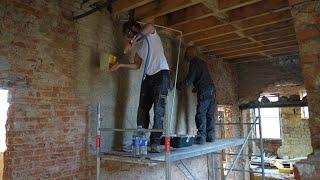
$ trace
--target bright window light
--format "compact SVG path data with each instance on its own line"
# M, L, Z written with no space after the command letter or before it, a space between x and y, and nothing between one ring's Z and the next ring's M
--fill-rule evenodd
M303 106L305 107L301 107L301 118L304 119L309 119L309 113L308 106ZM304 89L304 91L301 91L300 94L300 99L303 99L306 95L307 97L307 93Z
M8 101L7 103L8 97L8 91L6 90L0 90L0 152L2 152L6 151L7 147L6 146L6 131L5 126L7 118L7 112L9 105Z
M279 139L281 138L280 119L280 108L276 107L272 108L260 108L261 122L262 134L262 138L271 139ZM275 102L278 101L278 96L276 95L263 95L266 96L271 102ZM259 125L256 125L256 137L260 138L259 131ZM258 109L255 109L255 114L258 115Z

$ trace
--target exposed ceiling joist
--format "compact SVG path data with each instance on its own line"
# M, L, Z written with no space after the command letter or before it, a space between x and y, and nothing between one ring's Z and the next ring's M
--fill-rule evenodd
M277 49L265 51L266 53L272 55L272 56L276 56L284 53L294 53L299 52L299 48L298 48L295 46L291 47L285 47L281 49L278 49L277 51Z
M242 28L249 28L258 24L270 23L284 19L292 19L291 13L288 7L284 7L286 8L283 8L268 12L257 16L253 16L236 21L234 21L234 23L238 23ZM233 23L232 21L231 23Z
M214 53L218 55L220 54L224 54L236 52L245 50L248 51L261 47L261 48L281 44L281 45L286 44L296 44L296 40L290 40L288 41L282 41L276 42L272 44L264 45L259 45L259 44L255 42L247 43L247 44L235 47L231 47L224 49L217 50L213 50Z
M176 26L173 27L177 29L183 30L183 33L190 33L200 29L203 29L215 26L222 25L223 23L215 17L213 16L209 16L209 17L201 19L197 20L199 21L194 21L193 23L187 24L183 24Z
M210 28L209 30L203 31L197 33L191 34L185 36L185 40L189 42L191 41L195 42L204 40L217 37L226 35L232 33L234 33L236 30L229 32L231 31L227 31L220 33L209 33L217 28ZM273 19L273 21L261 21L260 25L259 23L258 23L249 27L239 30L237 31L250 30L255 29L260 27L270 25L272 24L291 20L291 17L287 18L281 19ZM209 34L206 36L202 36L202 34ZM211 42L214 43L216 42ZM225 26L224 24L223 26Z
M291 26L289 25L286 27L285 25L291 20L287 20L285 21L272 24L268 24L264 26L256 25L258 26L251 29L243 30L244 34L253 35L264 34L262 33L277 31L279 30L278 28L283 29ZM241 37L233 32L229 33L231 32L228 33L224 35L218 35L215 37L214 37L207 39L201 40L197 40L193 41L196 45L204 47L205 46L222 43L228 41L232 40L236 40L240 38Z
M218 0L213 1L209 1L205 0L203 1L207 6L207 7L215 13L215 15L220 21L224 23L228 23L231 21L233 21L230 16L229 13L222 12L216 5L222 2ZM254 42L260 45L262 45L261 43L257 41L253 38L247 35L243 34L242 30L241 32L241 27L237 24L229 24L232 26L238 31L234 32L241 37L245 37L250 41ZM269 56L262 52L259 52L259 54L267 56ZM259 1L258 3L254 3L256 4L260 3ZM234 1L229 1L232 2ZM240 9L242 8L237 8ZM249 4L248 6L250 6ZM247 7L246 5L245 7ZM235 10L237 10L236 8ZM230 10L229 12L231 12Z
M194 5L178 11L173 12L163 16L161 16L155 19L155 23L158 24L165 26L171 26L178 25L193 21L197 19L200 19L205 18L209 16L212 16L213 14L210 9L209 9L204 5L201 3Z
M117 14L131 10L143 5L144 5L153 1L154 0L117 0L112 3L112 10L114 14Z
M202 3L191 6L187 8L176 11L163 16L161 16L155 19L155 23L158 24L166 26L175 26L191 22L196 20L199 19L207 18L207 17L215 15L207 6L211 2L202 0ZM227 11L251 4L262 0L250 0L245 2L230 0L222 0L218 3L221 4L221 8L219 8L221 12L223 12Z
M194 5L199 3L201 1L197 0L173 0L175 1L169 0L162 0L160 1L153 1L149 3L142 6L138 7L135 9L135 13L136 19L147 21L166 14Z
M220 36L231 33L237 30L237 29L232 26L228 24L224 24L224 25L212 28L208 30L193 34L185 35L184 37L185 41L190 42L190 41L201 40L207 39L211 37L216 37L220 35Z
M227 42L225 42L225 46L219 46L219 48L213 49L209 49L202 51L205 52L215 52L230 51L234 51L246 48L254 47L258 47L253 45L256 43L252 42L247 42L239 44L233 44L231 40L230 44L227 40ZM296 39L295 35L291 35L280 38L274 38L270 40L268 39L260 42L264 45L269 45L284 42L292 41L296 41Z
M240 25L241 28L245 28L249 29L261 24L264 24L278 22L282 20L292 19L291 13L288 9L287 7L285 8L284 8L273 11L259 15L255 16L248 17L240 20L235 21L231 21L228 23L226 24L236 24ZM205 29L200 29L191 33L187 34L184 35L187 36L191 34L197 33L215 28L216 27L213 27Z
M228 41L235 39L239 39L241 37L235 33L230 33L222 36L220 36L211 38L198 41L194 41L194 44L200 46L205 46L209 45L223 42Z
M290 35L280 37L278 38L267 40L262 41L262 43L266 45L271 44L273 44L275 42L288 41L292 40L296 40L296 35L294 34L288 34Z
M220 57L232 58L236 57L240 57L246 55L256 54L262 52L266 53L273 50L282 50L287 48L291 48L292 47L297 49L298 51L298 46L299 45L291 43L294 45L290 45L284 46L281 44L276 45L272 45L268 47L259 47L255 49L251 49L251 51L245 50L240 51L236 52L228 53L221 55L217 55Z
M247 1L239 0L218 0L218 8L219 10L224 12L227 11L238 8L252 4L263 0L245 0Z
M229 16L230 21L235 21L243 19L249 17L251 17L263 14L263 13L267 13L273 10L279 9L281 8L285 8L289 6L288 1L289 0L264 0L253 4L239 8L227 12L228 18Z
M280 38L284 36L295 34L295 30L294 27L289 27L278 31L267 33L262 34L258 35L253 35L253 38L259 41L266 39L269 39Z

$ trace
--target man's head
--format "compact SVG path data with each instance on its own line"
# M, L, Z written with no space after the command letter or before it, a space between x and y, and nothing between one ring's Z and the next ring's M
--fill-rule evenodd
M198 56L198 54L197 50L195 46L189 46L186 50L185 54L185 58L189 61L194 58Z
M142 28L140 24L136 21L134 21L130 20L130 21L124 23L123 26L123 32L127 37L131 39L132 38L138 33L142 30Z

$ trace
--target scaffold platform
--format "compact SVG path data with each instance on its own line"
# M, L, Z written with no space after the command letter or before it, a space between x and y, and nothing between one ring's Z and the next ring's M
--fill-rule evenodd
M210 143L206 143L202 145L195 144L189 147L181 148L171 148L170 158L172 162L203 155L208 154L219 151L229 148L239 146L244 144L245 139L230 138L228 139L218 139L214 142ZM161 163L165 162L165 152L159 153L150 153L144 158L132 157L130 152L116 151L110 151L105 153L100 153L100 157L104 160L124 162L128 163L141 164L152 166Z

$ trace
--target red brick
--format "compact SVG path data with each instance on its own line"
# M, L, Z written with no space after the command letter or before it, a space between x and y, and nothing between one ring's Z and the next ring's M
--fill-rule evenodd
M320 76L320 64L316 64L318 65L312 65L308 67L303 66L303 72L305 84L306 89L308 90L312 90L316 88L319 88L318 85L317 85L315 80Z
M319 30L315 28L311 28L311 29L306 30L302 32L297 33L297 38L299 42L300 43L310 39L320 37L320 32Z
M302 59L302 63L310 63L319 62L319 58L318 55L314 54L310 54L310 55L303 56Z

